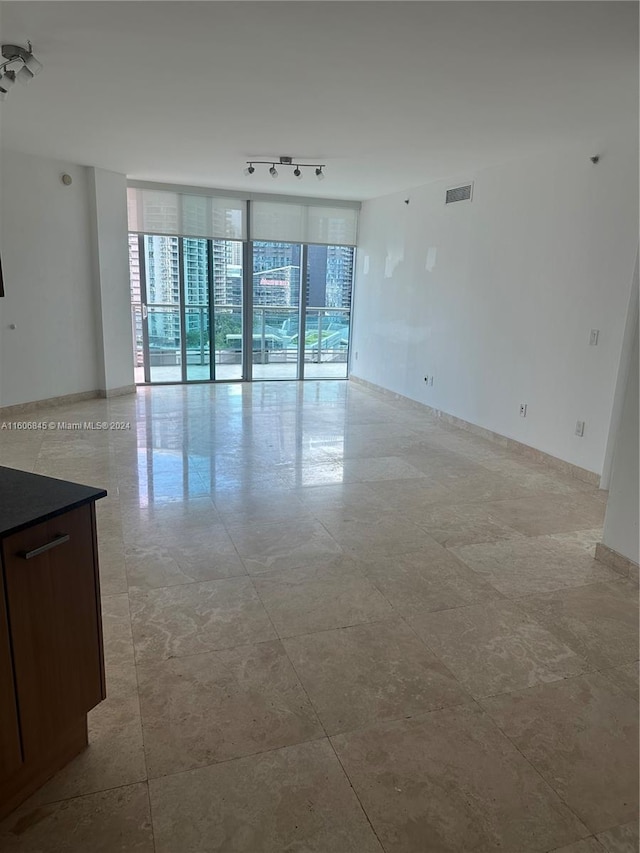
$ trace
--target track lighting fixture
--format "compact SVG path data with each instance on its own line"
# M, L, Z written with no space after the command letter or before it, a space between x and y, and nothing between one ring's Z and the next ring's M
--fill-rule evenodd
M13 85L15 81L25 84L29 83L42 69L42 65L33 55L32 46L29 41L27 48L11 44L2 45L1 51L3 59L7 60L0 64L0 100L4 100L9 90Z
M293 175L300 180L303 176L302 168L314 168L316 176L319 180L323 180L325 176L323 170L326 164L293 163L293 157L287 156L279 156L277 163L278 166L290 166L293 170ZM255 172L254 164L266 165L270 165L268 172L274 179L278 177L279 172L276 168L276 163L272 160L255 160L248 161L243 174L250 175Z

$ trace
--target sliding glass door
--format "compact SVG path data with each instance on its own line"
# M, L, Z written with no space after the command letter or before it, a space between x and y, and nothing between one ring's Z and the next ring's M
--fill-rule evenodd
M354 252L353 247L270 241L243 241L150 234L130 234L129 245L135 372L138 383L171 383L215 381L346 378L347 372Z
M299 336L302 247L298 244L271 242L254 242L252 246L253 262L252 289L253 317L252 346L252 379L299 379Z
M347 374L354 253L352 247L338 246L312 245L307 247L306 269L305 344L304 378L346 378Z

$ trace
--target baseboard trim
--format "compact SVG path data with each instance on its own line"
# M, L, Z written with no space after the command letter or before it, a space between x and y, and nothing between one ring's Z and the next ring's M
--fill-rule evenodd
M425 410L446 423L469 432L549 467L587 483L595 487L599 487L600 481L600 475L553 456L523 443L482 427L378 385L351 374L349 380L385 397L400 400L419 410Z
M98 398L99 394L97 390L88 391L18 404L8 406L0 407L0 416L4 419L11 419L22 416L28 415L39 410L51 407L59 407Z
M99 398L108 399L115 397L123 396L136 393L136 385L128 385L117 388L107 389L106 390L102 389L98 390L97 395Z
M624 577L631 577L637 581L639 576L639 565L629 558L621 554L603 543L597 543L595 551L595 559L612 569Z

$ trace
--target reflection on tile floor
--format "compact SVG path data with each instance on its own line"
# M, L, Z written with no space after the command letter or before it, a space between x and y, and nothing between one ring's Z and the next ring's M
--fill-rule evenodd
M592 559L605 509L604 495L587 485L432 418L427 413L344 381L144 388L136 396L86 402L40 414L41 420L129 422L130 430L0 434L0 464L106 487L110 496L97 504L109 699L90 714L90 747L0 826L0 849L20 853L41 851L175 853L467 853L638 853L637 806L638 632L637 586Z

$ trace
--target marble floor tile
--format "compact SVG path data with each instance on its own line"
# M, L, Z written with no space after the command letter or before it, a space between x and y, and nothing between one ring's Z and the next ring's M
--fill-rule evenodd
M632 663L623 666L610 669L603 669L602 672L612 681L629 695L637 701L640 701L639 690L639 661L637 660Z
M286 851L307 851L315 853L379 853L383 852L333 751L326 739L277 750L150 781L156 853L282 853Z
M283 641L288 654L328 734L351 730L378 720L400 718L467 701L468 697L450 673L400 619L366 624L291 638Z
M129 606L129 598L127 594L102 596L102 621L105 661L107 666L133 664L135 663Z
M126 593L128 588L124 552L124 548L121 553L113 553L101 554L99 551L99 571L101 595L108 596Z
M381 510L377 515L364 520L356 518L323 517L323 524L334 539L347 554L362 560L376 559L385 555L393 556L433 545L434 541L426 532L413 523L404 520L400 514Z
M333 458L327 455L324 460L309 464L300 464L285 466L277 471L277 482L273 485L277 488L287 488L291 490L343 483L355 483L359 482L357 471L345 469L343 458Z
M154 853L154 847L147 784L141 783L46 805L34 805L30 800L0 823L0 849L5 853L103 853L122 851L129 853Z
M498 590L469 568L446 549L432 541L427 547L407 553L358 560L365 574L391 604L396 612L407 618L430 612L503 598Z
M598 834L597 839L607 853L636 853L640 849L639 840L638 821L635 820L624 825L618 826Z
M591 837L581 840L572 844L555 849L550 853L604 853L604 849L597 839L592 836Z
M504 477L498 473L478 466L481 470L467 473L463 467L457 471L444 471L436 476L437 482L450 490L452 496L457 503L481 501L485 502L512 501L528 496L530 492L525 485Z
M588 831L477 705L470 705L436 711L413 719L390 722L333 737L332 742L358 797L387 853L459 853L463 851L494 853L499 850L527 853L542 853L587 836Z
M127 577L129 586L147 589L237 576L246 574L246 570L230 538L222 526L209 531L191 531L187 540L183 542L177 541L170 536L159 538L156 545L130 545L126 547L125 558Z
M561 494L569 496L579 492L592 492L596 489L584 481L545 467L532 461L515 459L508 456L491 459L485 459L480 463L489 470L496 472L506 479L526 488L530 493Z
M285 522L295 519L311 516L310 510L291 489L283 489L279 490L271 489L268 494L268 499L263 490L257 493L231 492L227 495L216 500L216 509L223 523L229 526L236 526L244 524L279 522Z
M137 664L157 660L166 660L173 657L200 653L270 640L277 638L268 616L249 578L241 577L144 591L132 590L130 594L132 625Z
M637 587L630 581L621 578L605 583L595 583L519 600L520 606L542 623L567 645L587 660L591 667L598 669L609 668L631 663L637 660L639 641L638 619L639 615Z
M364 482L386 480L413 479L426 477L424 473L404 459L392 456L373 456L369 458L350 458L344 460L344 469L348 475L349 479Z
M279 523L228 527L229 534L250 575L254 575L293 568L323 565L341 553L341 548L320 523L314 521L300 520Z
M367 511L380 509L386 507L384 500L379 496L377 483L342 483L298 489L292 492L307 511L317 517L324 512L339 513L343 511L356 513L363 510Z
M324 737L324 732L280 642L268 642L204 655L192 655L138 667L146 759L150 778Z
M384 619L394 616L394 611L386 599L364 575L356 562L347 557L342 557L321 568L299 568L256 577L254 581L255 587L280 637L288 637Z
M186 496L184 500L165 503L146 498L142 501L136 492L135 498L121 498L123 534L126 544L153 544L160 538L165 538L174 534L183 536L189 531L208 530L212 525L220 524L220 518L210 498Z
M503 600L422 615L408 621L427 645L448 668L468 691L476 698L520 689L577 675L587 669L587 662L527 614L515 602Z
M594 833L638 818L638 704L602 674L592 673L566 680L481 700L482 705L509 738L567 804Z
M620 576L598 562L577 543L567 542L559 543L547 537L539 537L505 540L498 542L457 547L450 549L467 565L506 596L515 598L598 582L613 580Z
M375 483L375 494L383 502L387 509L401 514L411 508L420 509L458 500L456 496L452 495L452 490L426 476L420 479L396 480L383 480Z
M496 519L489 508L482 502L471 503L436 505L426 508L408 507L404 513L405 517L412 521L429 533L437 542L446 547L491 542L503 539L520 538L521 534Z
M492 503L491 510L497 519L527 536L537 536L596 527L603 524L605 505L601 499L593 493L580 491L567 496L561 493L538 493L534 496L511 500Z

